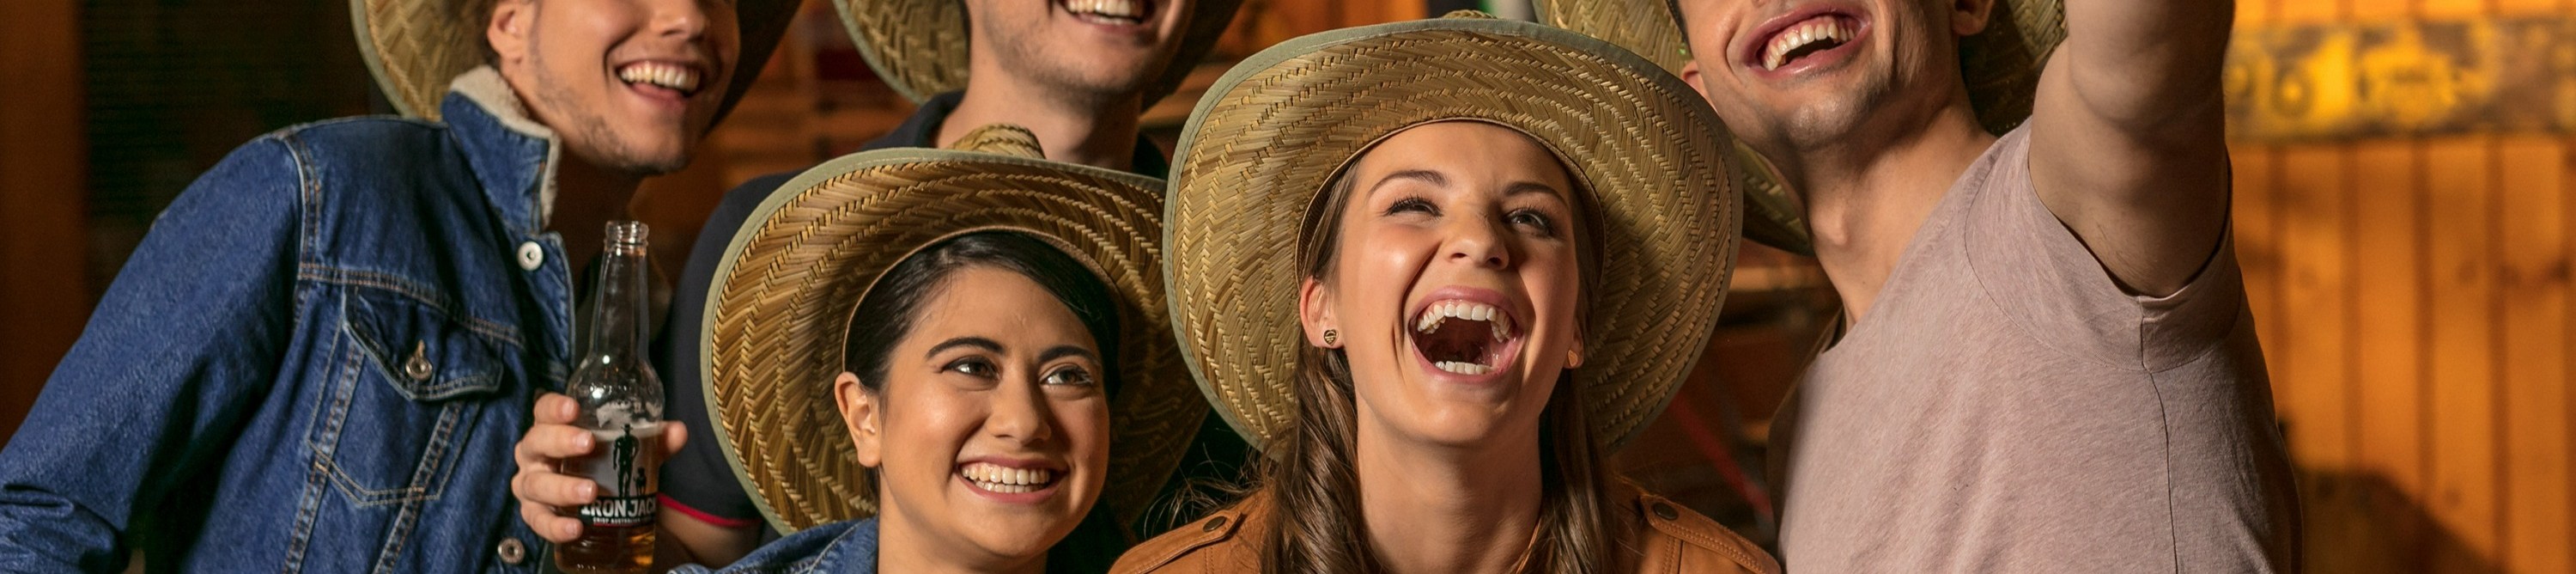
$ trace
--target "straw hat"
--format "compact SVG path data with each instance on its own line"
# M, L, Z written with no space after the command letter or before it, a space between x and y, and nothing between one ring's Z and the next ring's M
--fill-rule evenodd
M1999 0L1994 13L2010 17L1992 19L1986 30L1963 41L1961 47L1962 73L1981 122L1989 131L2000 134L2018 126L2029 116L2044 58L2065 36L2062 0ZM1677 19L1667 0L1533 0L1541 22L1601 38L1645 56L1676 75L1690 60ZM1792 195L1772 179L1752 180L1753 193L1748 194L1748 206L1758 218L1747 224L1747 236L1773 246L1812 255L1806 227ZM1765 236L1794 231L1790 246ZM1754 155L1748 148L1740 153Z
M1191 369L1219 413L1253 444L1262 445L1286 432L1294 411L1291 373L1304 338L1295 311L1300 278L1296 245L1328 182L1377 141L1408 127L1441 120L1480 120L1526 133L1565 161L1594 208L1586 224L1600 240L1599 283L1590 294L1589 353L1575 380L1585 388L1589 419L1609 447L1620 445L1662 410L1706 346L1730 276L1739 231L1736 159L1729 151L1727 129L1694 91L1647 60L1599 40L1531 23L1483 18L1444 18L1338 30L1301 37L1264 51L1229 71L1198 103L1177 147L1168 235L1172 316Z
M832 396L830 381L843 370L847 324L862 298L888 269L922 248L958 235L991 230L1020 231L1055 245L1093 269L1119 298L1120 342L1110 366L1120 372L1121 388L1112 403L1110 481L1100 503L1132 523L1156 494L1204 415L1205 406L1186 380L1161 305L1161 180L1035 158L1036 139L1016 127L995 125L967 138L978 150L888 149L840 157L798 175L769 196L732 241L719 265L701 337L703 378L719 443L771 526L786 532L874 514L875 491L868 471L859 464ZM1029 155L988 153L1009 148Z
M831 0L864 59L894 90L917 104L941 93L964 90L969 82L968 23L963 0ZM1202 60L1227 28L1242 0L1192 0L1194 13L1190 14L1178 52L1159 78L1149 86L1144 103L1149 106L1175 91L1198 61Z
M353 23L362 57L383 93L400 115L438 120L441 103L454 77L485 63L482 54L485 14L471 13L492 3L469 0L349 0ZM726 97L715 117L722 118L756 78L796 12L799 2L791 0L741 0L737 6L741 49Z

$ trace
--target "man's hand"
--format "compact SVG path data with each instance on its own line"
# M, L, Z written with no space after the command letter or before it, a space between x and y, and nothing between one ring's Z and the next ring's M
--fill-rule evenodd
M597 499L599 484L587 478L560 474L557 467L559 461L588 454L598 447L592 433L572 425L579 406L571 397L547 392L535 402L534 423L516 446L515 454L518 470L511 483L512 494L519 500L522 520L541 537L559 544L578 539L584 524L577 518L568 515L574 510ZM663 444L666 456L677 453L687 438L685 426L665 422Z

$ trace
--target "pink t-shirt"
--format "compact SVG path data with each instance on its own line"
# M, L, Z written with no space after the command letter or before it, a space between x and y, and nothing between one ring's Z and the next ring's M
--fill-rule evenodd
M2232 244L2223 244L2195 279L2170 297L2128 295L2036 195L2028 168L2028 126L2005 135L1960 177L1912 239L1869 313L1816 359L1775 418L1771 471L1782 498L1781 559L1794 572L2237 572L2293 570L2300 535L2296 494Z

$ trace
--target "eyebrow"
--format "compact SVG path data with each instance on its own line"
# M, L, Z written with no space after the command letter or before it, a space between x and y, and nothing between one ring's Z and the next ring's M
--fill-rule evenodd
M988 338L968 336L953 338L942 342L934 346L925 352L925 356L935 356L947 350L958 347L976 347L991 352L999 353L1003 351L1003 347L998 343Z
M1389 183L1399 179L1408 179L1415 180L1438 187L1446 187L1448 183L1447 178L1439 172L1415 169L1398 171L1388 174L1373 184L1369 191L1372 196L1377 190Z
M1506 197L1532 193L1547 195L1552 198L1558 198L1558 190L1551 186L1541 183L1529 181L1514 182L1507 186L1503 194Z
M1043 363L1066 357L1079 357L1099 362L1099 357L1092 350L1072 345L1063 345L1049 349L1040 355L1039 361Z

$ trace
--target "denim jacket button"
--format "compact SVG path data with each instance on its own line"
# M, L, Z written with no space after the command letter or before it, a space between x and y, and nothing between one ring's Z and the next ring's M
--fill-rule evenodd
M533 271L539 268L543 262L544 256L542 249L535 241L521 243L517 253L519 266L525 271Z
M414 351L404 365L405 375L415 382L426 382L434 372L434 366L427 358L425 352L425 342L417 342Z
M525 544L515 538L505 538L497 545L496 552L503 563L507 565L519 565L524 561L526 553Z

